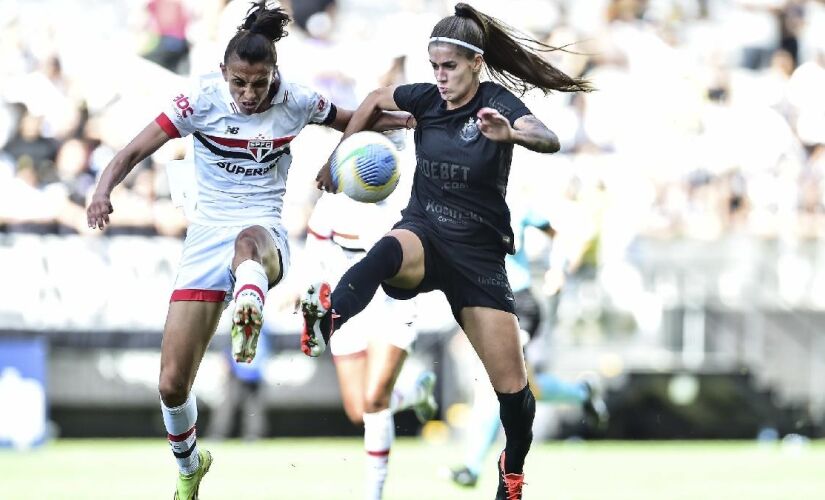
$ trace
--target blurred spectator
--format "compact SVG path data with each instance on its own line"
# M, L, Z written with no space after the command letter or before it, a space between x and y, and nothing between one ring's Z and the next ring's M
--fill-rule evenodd
M18 162L15 176L11 183L4 186L2 200L0 204L0 221L4 222L6 232L18 232L42 234L56 232L56 218L60 207L59 198L41 188L42 180L30 157L24 155Z
M736 36L741 52L741 58L740 63L743 67L754 70L762 68L769 63L771 53L780 46L782 39L781 32L782 28L781 15L785 0L735 0L733 12L729 21L738 28L730 34Z
M111 198L113 206L117 207L118 215L112 219L107 231L108 235L133 235L154 236L158 234L155 226L154 213L155 191L155 171L151 165L139 165L126 179L122 185L117 187L112 193Z
M15 162L28 162L38 172L38 177L47 179L53 175L52 170L59 144L56 140L42 136L42 118L32 115L23 104L18 107L21 112L16 133L8 142L5 147L6 152L11 155Z
M187 30L190 19L185 7L181 0L150 0L146 6L148 17L148 28L151 35L149 43L143 54L148 60L152 61L173 72L184 74L188 72L187 58L189 53L189 43L187 39Z

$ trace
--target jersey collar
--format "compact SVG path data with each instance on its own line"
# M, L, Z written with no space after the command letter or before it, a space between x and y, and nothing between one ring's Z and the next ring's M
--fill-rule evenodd
M271 105L282 104L286 102L288 98L288 94L287 85L283 78L282 73L278 70L279 83L279 87L277 91L273 97L271 101Z

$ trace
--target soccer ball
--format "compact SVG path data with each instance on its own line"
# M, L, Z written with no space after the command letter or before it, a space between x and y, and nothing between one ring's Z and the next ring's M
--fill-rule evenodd
M386 199L393 191L399 182L400 172L398 166L398 158L395 145L382 134L370 131L361 131L353 134L342 141L333 154L330 167L334 193L342 192L354 200L366 203L374 203Z

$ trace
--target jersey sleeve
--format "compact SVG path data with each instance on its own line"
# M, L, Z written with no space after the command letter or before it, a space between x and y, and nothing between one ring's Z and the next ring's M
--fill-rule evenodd
M511 92L503 87L499 87L499 91L492 96L487 105L497 110L508 119L512 126L517 119L532 113L522 100L520 99Z
M393 98L397 106L402 110L410 113L417 118L422 114L427 107L427 93L433 89L435 85L422 83L408 84L397 86L393 94Z
M309 119L307 123L319 125L329 125L335 118L337 111L335 107L327 97L313 91L309 95L307 101Z
M202 93L196 90L191 90L186 92L181 92L170 97L161 112L155 120L167 134L171 138L185 137L197 130L204 116L208 110L208 103L203 97Z

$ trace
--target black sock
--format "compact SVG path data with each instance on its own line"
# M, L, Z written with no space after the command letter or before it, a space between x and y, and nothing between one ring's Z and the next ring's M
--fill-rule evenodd
M337 330L349 319L363 310L372 299L382 281L391 278L396 275L401 267L403 257L403 253L400 242L396 238L389 236L385 236L374 245L363 259L351 267L341 278L331 296L332 308L337 316L333 321L333 329ZM322 323L322 331L329 331L329 323ZM321 321L326 322L331 320L329 313Z
M502 393L496 392L500 405L500 417L505 433L506 439L504 468L506 473L522 474L524 462L533 438L532 427L536 409L535 399L528 385L516 393Z

